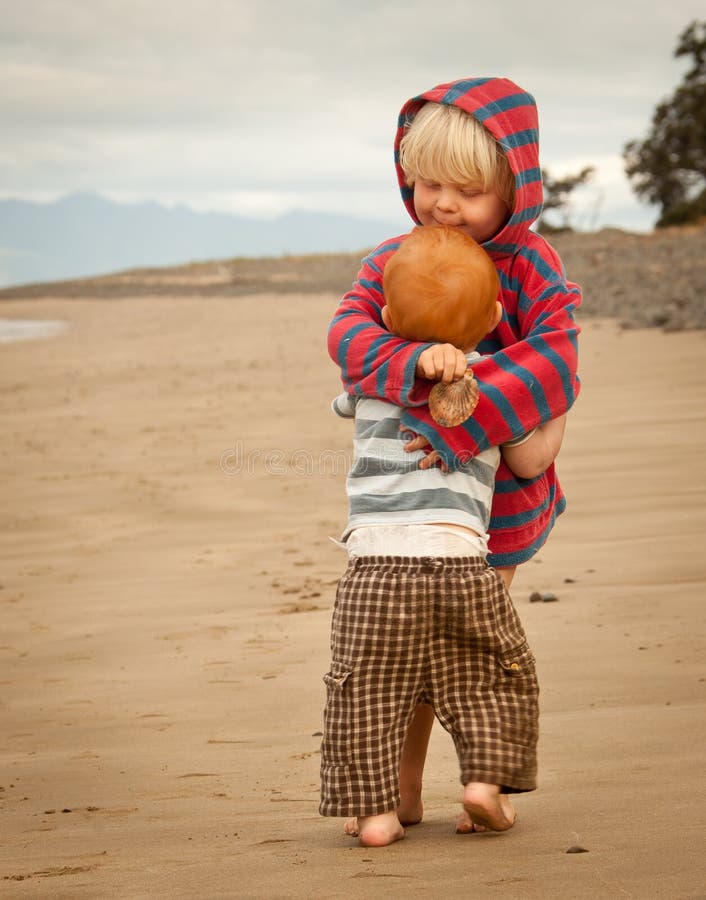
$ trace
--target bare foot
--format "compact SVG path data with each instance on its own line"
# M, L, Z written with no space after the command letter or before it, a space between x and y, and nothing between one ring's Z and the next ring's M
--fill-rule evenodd
M405 827L412 826L421 823L423 816L423 806L421 800L418 800L416 804L412 803L406 805L402 801L397 811L397 817L400 824ZM359 826L357 817L353 817L346 820L344 827L344 833L349 836L355 837L359 836Z
M359 844L368 847L382 847L404 838L405 832L395 811L376 815L357 818Z
M483 783L475 783L471 782L465 786L463 802L464 811L457 821L456 831L463 834L487 831L507 831L515 824L516 814L509 795L500 793L499 786Z
M405 796L404 791L401 797L400 804L397 809L397 817L400 824L405 827L413 826L420 823L423 818L423 805L420 794L416 792L413 795ZM346 820L343 831L347 835L355 837L359 836L359 829L358 820L355 816Z

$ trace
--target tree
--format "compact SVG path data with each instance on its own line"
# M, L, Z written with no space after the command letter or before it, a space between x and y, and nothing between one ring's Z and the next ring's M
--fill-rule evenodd
M570 231L570 196L575 188L585 183L594 173L594 167L586 167L575 175L570 175L557 179L553 178L547 170L542 169L542 176L544 195L543 212L538 224L538 231L545 232ZM546 211L555 210L560 211L562 220L561 225L555 226L546 221L545 217Z
M645 140L629 142L624 149L625 170L637 195L646 202L661 207L657 227L694 221L706 216L706 21L693 21L681 35L674 56L692 57L692 65L672 97L659 104L654 112L650 132Z

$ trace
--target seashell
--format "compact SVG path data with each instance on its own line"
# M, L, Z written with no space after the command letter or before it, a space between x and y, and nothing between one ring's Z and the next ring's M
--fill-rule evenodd
M479 400L479 392L477 383L470 367L461 379L449 384L441 382L437 383L431 390L428 401L429 408L432 418L443 427L452 427L460 424L471 416Z

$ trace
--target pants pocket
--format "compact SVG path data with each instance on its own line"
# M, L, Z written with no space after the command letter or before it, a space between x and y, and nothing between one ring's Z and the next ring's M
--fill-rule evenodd
M502 740L526 747L534 747L538 741L539 697L539 689L536 675L535 660L530 647L525 642L513 650L504 652L496 657L497 665L496 697L501 718L500 727Z
M345 662L333 660L329 672L324 674L323 679L326 689L326 704L324 712L324 735L322 743L322 766L344 766L349 764L349 750L351 735L351 686L349 680L354 668Z

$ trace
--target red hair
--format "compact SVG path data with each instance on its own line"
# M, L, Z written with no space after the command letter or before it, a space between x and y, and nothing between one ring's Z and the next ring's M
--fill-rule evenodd
M408 236L386 264L383 275L383 286L391 331L408 340L450 343L462 350L472 350L496 324L497 306L500 284L495 266L487 253L469 236L455 227L445 226L418 226Z

